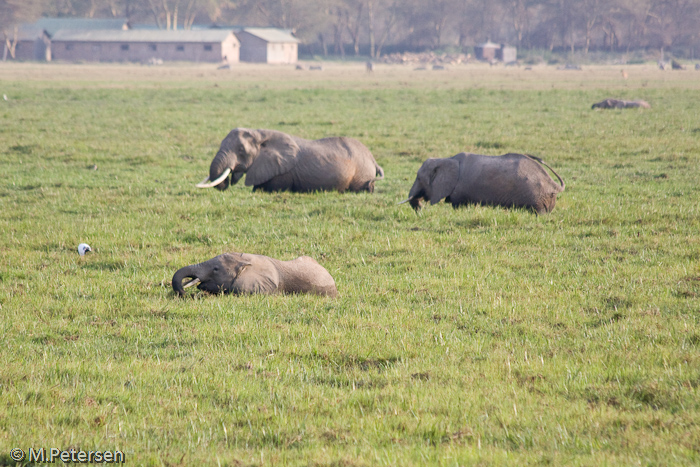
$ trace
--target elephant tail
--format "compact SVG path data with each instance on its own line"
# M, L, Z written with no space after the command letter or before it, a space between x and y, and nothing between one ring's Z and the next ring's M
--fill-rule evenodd
M542 165L550 170L558 179L560 183L560 187L559 192L563 192L565 189L565 183L558 173L554 170L540 158L527 154L526 155L526 156L536 161Z
M382 167L380 166L375 162L376 173L374 174L377 175L374 180L380 180L384 179L384 172Z

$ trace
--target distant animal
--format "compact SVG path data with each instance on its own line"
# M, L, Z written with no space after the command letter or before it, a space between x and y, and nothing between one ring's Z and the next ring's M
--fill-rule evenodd
M296 70L305 70L308 68L305 65L301 64L297 64L295 67Z
M236 128L227 135L211 163L209 176L196 186L202 188L215 187L220 190L228 189L229 183L235 184L246 174L245 185L266 191L282 191L305 192L324 190L349 191L357 192L364 191L373 192L375 181L384 179L384 171L376 162L370 150L357 140L347 137L331 137L318 140L307 140L273 130Z
M664 61L660 60L656 62L660 70L666 70L667 66L667 65Z
M592 109L600 108L601 109L616 109L639 108L651 108L650 104L643 100L628 101L610 98L594 104L592 105Z
M579 71L583 69L578 65L574 64L565 64L567 65L557 67L557 70L572 70Z
M369 61L367 61L366 64L366 70L368 73L372 73L374 70L374 66L373 62Z
M445 66L441 65L433 65L432 68L432 70L445 70Z
M455 207L466 204L481 204L508 207L522 207L534 210L538 214L551 212L555 206L557 195L565 190L565 184L561 177L540 159L533 156L511 153L500 156L481 155L462 152L450 158L432 158L425 161L418 171L416 179L409 193L409 198L398 204L408 202L416 210L421 209L421 200L429 201L433 205L444 199ZM549 168L559 180L559 185L549 176L544 167Z
M695 65L695 70L700 70L700 63L696 64Z
M183 296L186 288L196 285L198 289L215 294L223 293L244 294L310 293L334 297L338 294L335 281L325 268L310 257L303 256L291 261L282 261L262 255L232 252L219 255L207 261L181 268L172 277L172 288L178 295ZM183 279L192 279L184 284Z
M323 71L323 66L321 65L310 65L308 69L311 70L319 71Z
M684 65L674 59L673 61L672 59L671 66L672 70L684 70L686 69Z
M628 79L628 75L627 71L623 69L622 71L621 69L621 74L623 79Z

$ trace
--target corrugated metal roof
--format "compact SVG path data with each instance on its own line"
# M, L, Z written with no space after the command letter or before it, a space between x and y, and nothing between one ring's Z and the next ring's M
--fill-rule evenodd
M108 19L72 18L41 18L31 25L46 30L51 36L60 29L81 30L120 30L128 27L128 21L126 18Z
M18 32L17 36L18 40L35 40L41 37L44 31L44 29L37 26L33 24L23 24L18 27ZM12 32L9 36L12 37Z
M287 31L273 28L244 28L243 31L255 36L268 42L275 43L297 43L300 41Z
M186 43L190 42L199 43L205 42L218 43L222 42L232 35L232 31L222 30L95 30L87 31L59 30L53 36L52 41L93 42L160 42Z

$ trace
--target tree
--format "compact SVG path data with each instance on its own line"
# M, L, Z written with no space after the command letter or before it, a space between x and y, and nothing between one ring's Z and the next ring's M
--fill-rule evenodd
M594 29L600 22L604 14L604 10L610 2L605 0L579 0L575 13L583 27L585 40L584 53L588 55Z
M359 56L360 32L362 24L363 12L366 3L362 0L345 0L346 10L345 8L346 18L345 24L353 42L354 55Z
M19 25L22 22L34 20L40 15L44 6L41 0L0 0L0 28L2 31L4 39L4 45L3 62L7 59L8 53L14 60L18 37Z
M380 36L376 46L375 57L380 57L384 46L389 37L394 34L394 32L399 20L399 8L400 0L393 0L390 2L379 2L383 9L380 13L381 23Z
M459 20L456 26L459 37L458 44L465 47L469 42L476 43L480 43L486 40L493 40L500 41L504 39L502 29L504 25L503 19L508 15L504 10L503 5L500 5L490 0L459 0L456 7L457 15Z
M544 0L503 0L502 5L505 14L509 16L513 30L515 42L518 47L529 46L530 44L525 42L530 36L531 24L536 16L536 8L542 4Z
M690 45L690 40L694 36L700 16L700 6L698 0L658 0L653 2L653 5L649 15L651 19L651 32L654 42L663 49L680 45Z

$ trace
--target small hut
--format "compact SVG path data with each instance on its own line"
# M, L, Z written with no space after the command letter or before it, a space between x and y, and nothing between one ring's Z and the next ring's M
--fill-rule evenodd
M511 46L507 46L501 43L501 47L497 54L497 58L505 63L511 63L517 61L517 51L516 47Z
M517 48L512 46L507 46L504 44L497 44L487 40L487 42L474 47L475 55L478 60L489 61L489 62L497 60L506 63L514 62L517 58Z
M475 55L476 59L481 60L488 61L497 60L497 52L500 52L501 45L494 43L490 41L487 42L474 47Z
M298 45L299 41L288 31L272 28L245 28L235 33L241 44L240 60L243 62L249 62L279 64L289 64L296 63L298 59Z

